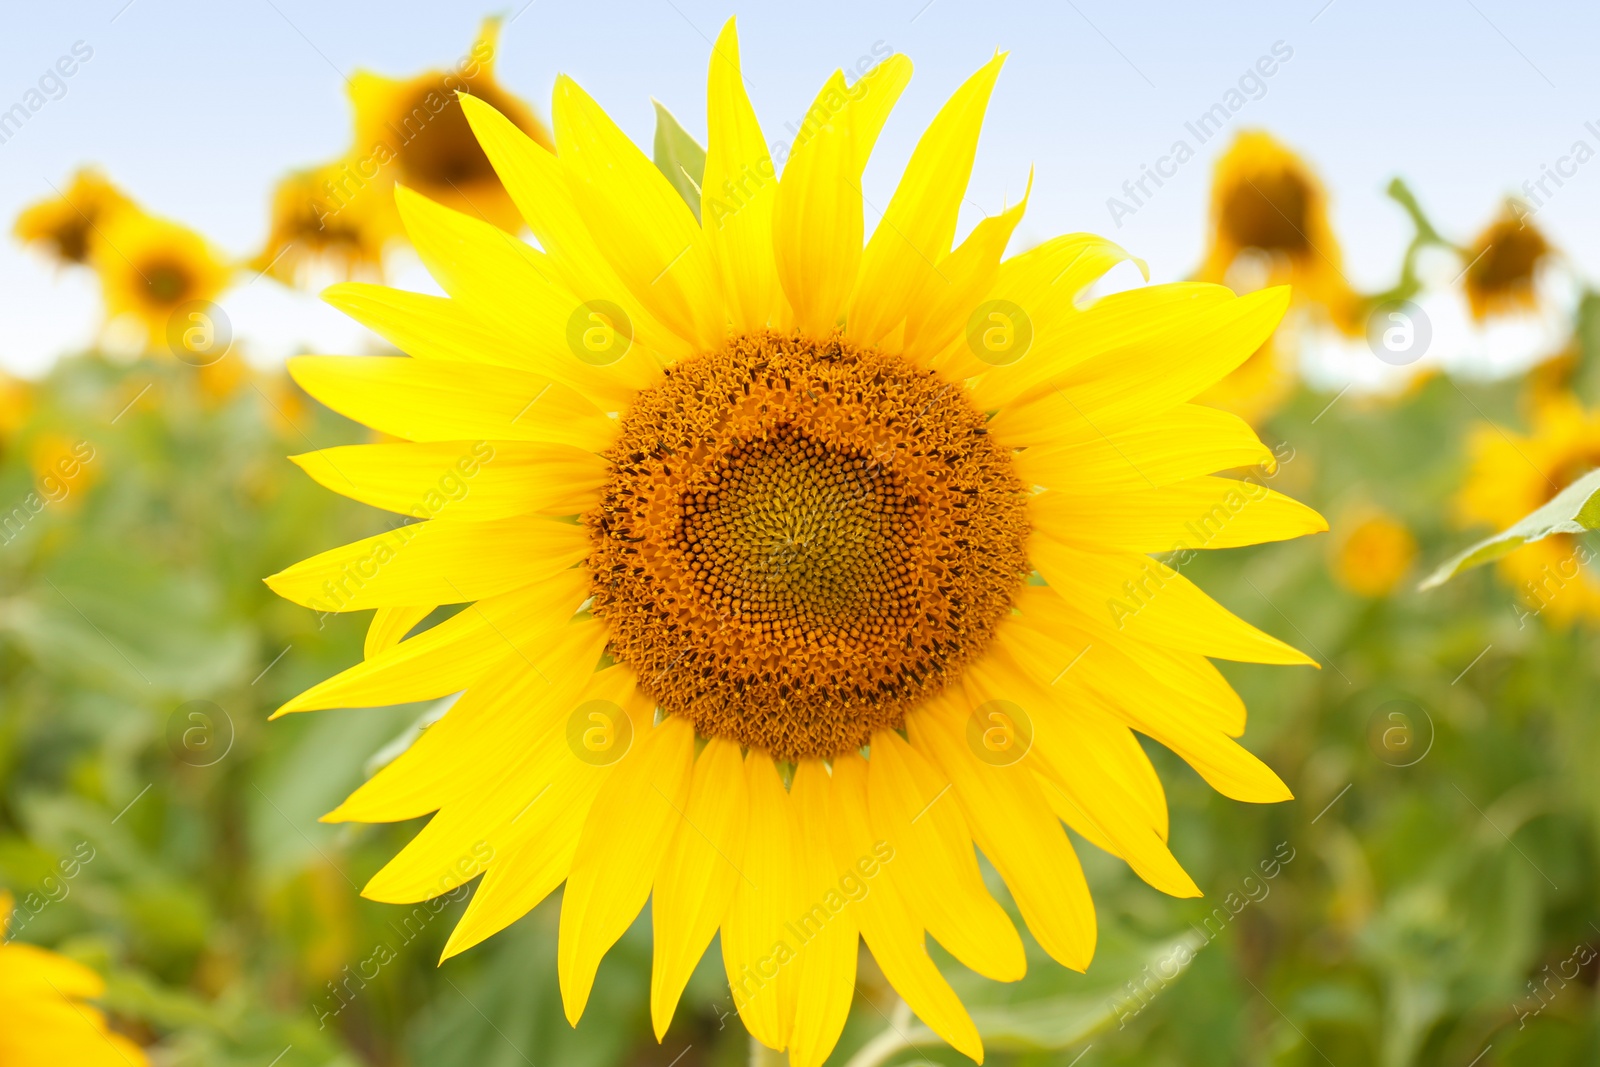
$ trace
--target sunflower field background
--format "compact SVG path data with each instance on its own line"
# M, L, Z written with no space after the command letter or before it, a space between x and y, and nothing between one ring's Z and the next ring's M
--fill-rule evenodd
M93 972L72 1010L103 1014L106 1062L181 1067L739 1065L752 1056L715 951L703 958L664 1041L651 1036L649 910L604 960L585 1019L569 1028L555 978L558 893L497 938L439 964L469 888L412 907L365 901L359 890L421 825L328 825L317 821L442 713L434 704L296 715L268 723L276 707L362 657L368 618L308 612L276 597L259 580L297 560L387 528L371 510L319 489L284 457L375 437L312 400L209 313L246 285L317 289L333 280L381 277L408 254L391 202L398 181L517 232L516 212L450 114L458 88L492 102L534 139L549 143L539 93L522 100L496 80L493 18L452 68L449 43L436 70L353 78L351 153L324 162L286 159L270 212L260 247L229 254L183 223L156 216L96 167L52 178L56 193L13 209L12 234L43 270L96 279L105 311L94 342L34 375L0 379L0 887L13 901L0 960L0 1051L8 1048L7 950L38 945ZM1507 527L1600 464L1600 302L1526 195L1483 205L1481 233L1444 234L1428 219L1428 191L1399 179L1388 189L1409 243L1387 290L1365 292L1345 279L1324 183L1291 136L1240 125L1212 166L1206 254L1191 276L1243 290L1289 282L1296 304L1275 338L1204 400L1245 416L1277 455L1278 469L1243 471L1327 515L1329 534L1182 561L1183 571L1246 620L1308 652L1321 670L1219 665L1251 709L1245 744L1292 786L1294 801L1254 807L1220 798L1170 752L1145 743L1168 789L1175 851L1206 895L1171 900L1082 838L1075 840L1096 895L1101 945L1086 976L1039 964L1012 986L985 981L933 949L979 1026L993 1064L1366 1066L1600 1064L1600 590L1593 534L1552 537L1426 591L1418 586L1433 568L1479 537ZM850 1018L830 1065L968 1063L912 1020L865 953ZM652 158L689 199L704 165L703 142L660 105ZM1439 363L1413 333L1451 307L1487 359ZM369 149L421 102L431 121L379 159Z

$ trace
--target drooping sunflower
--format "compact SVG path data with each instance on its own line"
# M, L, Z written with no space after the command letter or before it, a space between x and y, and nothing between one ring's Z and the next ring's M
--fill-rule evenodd
M57 262L65 264L84 264L89 260L96 227L113 212L132 206L129 198L97 171L86 168L78 171L63 194L31 205L20 213L14 223L14 233L21 241L42 245Z
M788 159L773 160L743 87L732 20L712 50L701 225L665 177L572 80L556 83L553 155L482 101L463 96L464 113L543 250L401 188L398 202L410 236L447 299L347 283L327 297L410 354L408 358L300 357L290 372L324 404L404 440L323 450L295 460L324 486L420 521L307 560L267 579L283 597L326 612L376 609L363 662L289 701L278 714L464 694L418 741L325 818L330 821L433 820L362 892L377 901L421 901L483 876L445 954L462 952L521 917L564 882L557 970L568 1019L581 1015L601 957L652 900L654 1029L663 1035L694 965L718 930L734 1003L752 1035L805 1067L828 1057L851 1001L860 937L914 1011L957 1049L981 1059L980 1035L926 951L927 934L981 975L1014 981L1025 969L1020 935L981 881L974 844L994 863L1037 941L1064 966L1086 969L1095 947L1095 912L1064 822L1174 896L1199 892L1168 849L1165 794L1134 732L1167 744L1226 796L1258 803L1290 797L1279 778L1239 744L1245 708L1206 657L1273 663L1311 661L1237 618L1152 554L1248 544L1325 529L1316 513L1264 487L1211 474L1274 459L1243 420L1190 402L1263 343L1288 304L1283 288L1242 297L1210 284L1156 285L1075 307L1074 296L1128 254L1100 237L1073 233L1005 258L1026 200L952 239L1000 55L958 89L930 124L866 247L859 173L912 68L897 54L851 85L836 71L818 94ZM444 622L406 636L439 604L468 605Z
M1490 424L1478 427L1469 440L1471 466L1457 500L1457 515L1464 524L1484 524L1503 530L1544 504L1585 473L1600 466L1600 412L1589 410L1572 394L1535 398L1528 434ZM1569 625L1578 618L1600 619L1600 581L1595 578L1589 551L1570 535L1554 535L1516 549L1496 563L1502 577L1516 589L1521 613L1547 617L1557 626Z
M1214 164L1207 252L1196 278L1245 290L1287 284L1293 287L1294 301L1349 336L1360 334L1359 299L1343 276L1341 250L1330 224L1327 196L1319 177L1305 160L1264 130L1241 132ZM1279 338L1262 346L1244 365L1199 398L1202 403L1221 407L1254 422L1273 411L1291 391L1296 375L1292 361L1295 345Z
M124 1036L109 1029L103 1012L87 1003L104 995L105 983L97 973L58 954L30 945L6 939L15 904L10 894L0 892L0 1064L13 1067L145 1067L148 1061L142 1049Z
M1486 227L1463 252L1468 262L1462 280L1472 319L1480 323L1493 316L1537 308L1538 302L1537 283L1540 271L1553 253L1553 248L1541 232L1530 221L1508 204L1497 218Z
M269 234L261 250L248 264L252 270L266 273L288 285L300 284L320 267L345 280L365 276L381 278L384 252L390 241L401 234L390 188L386 185L380 188L359 178L360 160L346 159L288 174L273 191Z
M91 261L99 278L107 320L126 315L142 325L149 343L156 346L166 337L174 311L194 301L214 301L233 277L233 265L200 234L186 226L132 207L113 212L98 226L91 244Z
M435 70L407 79L392 79L368 72L356 72L348 89L355 110L354 181L369 181L378 174L377 188L385 193L395 180L435 201L515 233L523 226L520 214L458 104L457 94L469 94L490 105L523 133L548 150L554 148L548 131L528 105L499 85L493 72L501 19L486 18L471 51L449 70Z

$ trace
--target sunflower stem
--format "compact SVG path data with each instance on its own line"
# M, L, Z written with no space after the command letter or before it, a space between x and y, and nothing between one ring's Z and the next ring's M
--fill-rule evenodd
M769 1048L752 1035L749 1040L750 1044L749 1067L786 1067L789 1059L785 1053L775 1051Z

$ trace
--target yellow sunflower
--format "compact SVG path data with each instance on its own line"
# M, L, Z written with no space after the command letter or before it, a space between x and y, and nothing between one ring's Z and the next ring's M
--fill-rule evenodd
M22 211L14 222L14 233L21 241L40 244L58 261L65 264L83 264L89 260L96 227L110 214L131 206L131 201L115 186L96 171L86 168L77 172L64 194L35 203Z
M142 1050L126 1037L110 1030L102 1012L84 1002L104 995L105 984L99 975L80 964L38 947L5 939L14 908L11 894L0 892L0 1064L12 1067L143 1067L148 1062Z
M1457 500L1457 514L1465 524L1484 524L1504 530L1546 502L1585 473L1600 466L1600 411L1588 410L1571 394L1536 399L1527 435L1492 425L1479 426L1470 439L1471 466ZM1583 543L1568 535L1555 535L1521 547L1497 563L1501 575L1516 588L1522 617L1547 615L1554 624L1564 627L1580 616L1600 620L1600 582L1589 565L1593 553Z
M457 94L469 94L493 107L523 133L548 150L554 147L548 131L526 104L499 85L493 74L500 19L486 18L471 51L449 70L428 72L409 79L394 79L359 71L350 82L350 94L356 113L356 143L340 184L353 197L370 183L384 193L395 180L436 201L515 233L522 225L521 215L457 103Z
M270 232L262 250L248 264L253 271L264 272L289 285L302 283L316 267L327 268L343 279L363 276L382 277L383 254L389 242L401 233L389 186L378 188L367 182L357 183L359 160L348 159L291 173L278 184L272 196Z
M98 275L108 320L127 315L143 327L148 344L158 347L167 336L173 313L195 301L214 301L233 276L233 265L200 234L179 223L153 216L135 207L111 213L98 227L91 245L91 261Z
M1011 981L1024 974L1023 942L981 878L974 844L993 862L1036 940L1060 964L1083 971L1095 950L1095 909L1064 823L1174 896L1199 893L1169 850L1165 794L1134 732L1167 744L1226 796L1259 803L1290 798L1279 777L1237 743L1245 708L1207 657L1285 664L1311 661L1235 617L1151 553L1191 553L1324 530L1318 514L1262 486L1210 475L1274 459L1241 419L1189 402L1261 346L1288 304L1283 288L1240 298L1220 286L1189 283L1135 289L1078 309L1073 297L1127 254L1102 238L1074 233L1005 259L1023 203L983 220L951 248L999 55L962 85L930 124L866 247L859 174L912 65L895 54L852 85L837 71L819 91L792 149L773 159L744 89L731 19L712 51L701 225L668 181L573 80L556 82L554 155L478 98L460 103L543 251L401 188L398 203L412 240L447 299L347 283L327 297L410 354L409 358L300 357L290 370L323 403L404 441L321 450L295 460L322 485L420 521L304 561L267 580L281 596L321 611L376 610L364 661L289 701L278 714L463 695L418 741L325 818L333 822L434 818L363 890L376 901L418 902L483 877L444 953L453 956L511 924L563 883L557 972L569 1020L582 1014L601 957L652 900L654 1030L664 1035L694 965L718 930L733 1001L750 1034L800 1067L820 1065L837 1041L854 989L859 937L917 1016L972 1059L983 1056L976 1027L926 952L928 934L980 975ZM437 604L468 605L447 620L401 640Z
M1359 299L1342 274L1342 253L1330 225L1326 192L1316 174L1302 158L1265 131L1245 131L1216 161L1213 174L1208 245L1198 279L1247 291L1270 285L1292 284L1297 305L1311 307L1346 335L1360 334ZM1294 345L1280 339L1264 346L1236 371L1200 397L1200 402L1230 410L1253 422L1271 413L1290 392L1295 378L1292 362Z
M1464 251L1469 263L1463 274L1463 283L1472 317L1477 323L1496 315L1537 308L1538 303L1536 285L1540 269L1553 253L1552 247L1542 233L1508 204L1497 218L1484 229Z
M1355 521L1339 524L1344 532L1334 551L1332 572L1339 584L1360 596L1374 598L1388 596L1409 571L1417 554L1417 544L1409 529L1395 518L1385 512L1373 512Z

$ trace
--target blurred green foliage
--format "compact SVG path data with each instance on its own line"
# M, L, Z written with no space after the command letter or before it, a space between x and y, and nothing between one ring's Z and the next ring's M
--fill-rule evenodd
M62 361L36 388L31 411L0 454L0 637L0 882L18 894L18 936L82 958L110 976L109 1010L165 1064L183 1066L740 1064L749 1055L713 948L695 976L664 1044L650 1037L648 911L605 961L583 1025L566 1026L555 982L556 898L487 943L439 967L435 962L463 899L410 909L360 900L360 887L418 828L318 824L427 707L314 713L266 722L278 703L358 659L365 617L326 620L272 597L259 578L324 548L376 532L385 518L314 486L284 456L365 438L365 431L315 406L278 376L149 362L121 366L87 354ZM1270 483L1324 511L1333 535L1206 555L1188 573L1233 610L1314 654L1323 670L1226 666L1253 712L1246 742L1292 785L1295 802L1256 808L1221 799L1170 754L1149 745L1171 793L1173 848L1208 896L1176 902L1146 887L1123 865L1079 841L1101 916L1101 948L1088 976L1059 969L1033 947L1029 977L1010 987L980 980L939 956L989 1037L991 1063L1114 1065L1532 1065L1600 1062L1595 895L1600 885L1600 670L1594 633L1518 618L1513 592L1483 568L1426 595L1412 590L1420 573L1469 539L1447 517L1463 472L1463 435L1484 416L1516 424L1520 383L1477 385L1437 376L1398 400L1298 394L1262 432L1286 459ZM1360 597L1335 582L1329 563L1344 518L1369 507L1398 516L1422 547L1413 573L1388 597ZM895 998L865 955L855 1007L835 1064L894 1025L912 1043L886 1062L965 1062L895 1014ZM92 450L74 476L45 493L34 468L40 441Z

